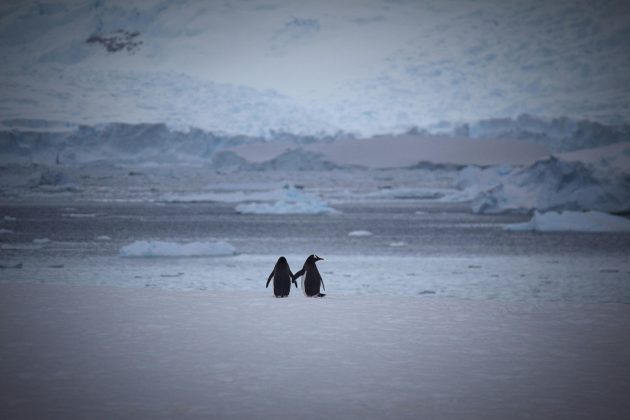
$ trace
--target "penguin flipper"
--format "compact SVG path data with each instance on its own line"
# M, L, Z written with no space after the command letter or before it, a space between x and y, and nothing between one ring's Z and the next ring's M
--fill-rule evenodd
M303 275L305 271L304 268L302 269L296 273L292 275L292 280L295 281L295 280Z
M268 286L275 272L275 269L274 269L269 276L266 284L266 288L268 288Z
M324 283L322 278L320 278L320 281L323 289L325 292L325 288Z

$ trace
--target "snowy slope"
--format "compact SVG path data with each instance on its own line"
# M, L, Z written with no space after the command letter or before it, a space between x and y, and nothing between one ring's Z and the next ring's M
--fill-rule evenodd
M629 54L630 10L626 1L612 1L597 6L586 0L553 2L524 1L512 2L450 0L417 2L370 0L291 2L210 2L195 0L148 2L137 0L94 2L73 0L45 3L33 0L4 2L0 6L0 119L23 118L90 124L109 122L157 122L235 134L268 135L272 130L296 133L334 133L339 130L364 134L403 132L413 126L431 126L441 121L463 122L528 113L545 116L565 116L613 122L628 121L630 96Z
M630 321L625 305L607 304L514 303L445 299L338 296L312 300L292 293L288 299L274 299L263 289L258 293L184 293L118 288L31 284L1 284L0 290L2 345L0 349L0 417L15 420L39 418L263 419L387 419L522 419L627 418L630 414L627 355Z

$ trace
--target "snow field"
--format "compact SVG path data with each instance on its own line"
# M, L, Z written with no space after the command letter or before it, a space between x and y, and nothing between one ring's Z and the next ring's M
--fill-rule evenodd
M116 417L134 418L309 419L331 418L360 419L445 419L596 418L623 419L630 415L627 352L630 317L624 305L527 303L337 295L319 299L276 299L264 293L189 293L66 285L0 284L2 346L0 350L0 412L3 418L20 419L62 417L105 419Z

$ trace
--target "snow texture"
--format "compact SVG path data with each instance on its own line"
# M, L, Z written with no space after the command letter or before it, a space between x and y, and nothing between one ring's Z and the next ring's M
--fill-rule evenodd
M89 286L26 284L0 284L2 346L0 350L0 415L5 419L88 418L96 420L116 418L185 419L386 419L572 419L579 418L624 419L629 417L627 348L630 344L630 317L626 305L496 302L435 298L428 289L422 297L342 296L308 299L296 294L282 300L269 297L267 291L233 293L175 292Z
M626 218L612 215L595 211L581 212L570 211L560 212L551 212L543 213L536 211L529 222L523 223L509 224L504 226L504 230L517 231L531 231L550 232L563 231L586 232L625 232L630 231L630 220Z
M158 241L137 241L121 248L119 254L123 257L184 257L207 256L223 256L236 254L236 249L230 244L224 241L212 242L198 242L182 243Z

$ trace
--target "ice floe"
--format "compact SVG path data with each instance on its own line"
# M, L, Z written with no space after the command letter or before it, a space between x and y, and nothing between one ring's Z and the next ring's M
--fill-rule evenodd
M356 230L348 233L348 236L355 237L365 237L374 235L372 233L372 232L365 230Z
M193 242L185 243L158 241L137 241L121 248L119 254L121 257L185 257L208 256L227 256L236 254L236 248L230 244L224 241L212 242Z
M339 212L315 194L307 193L294 187L290 187L283 190L283 195L281 199L272 203L264 202L245 203L235 206L236 211L243 214L333 214Z
M565 211L563 212L546 212L548 213L535 212L530 221L524 223L508 224L504 226L504 230L515 231L537 231L548 232L563 231L586 232L626 232L630 231L630 220L626 218L595 211L580 212L572 211Z

